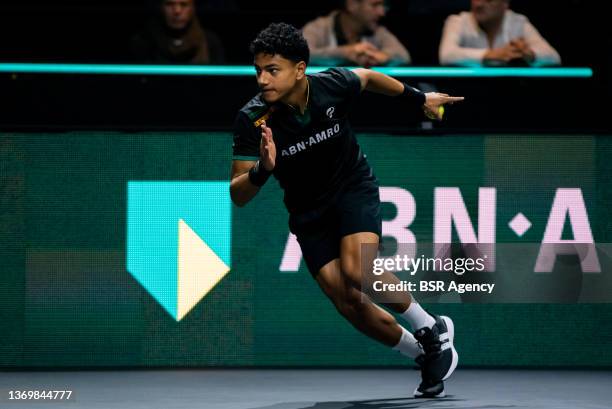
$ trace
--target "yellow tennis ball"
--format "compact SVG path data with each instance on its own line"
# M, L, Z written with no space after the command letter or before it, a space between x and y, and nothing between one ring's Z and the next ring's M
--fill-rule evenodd
M426 111L426 116L431 119L438 119L438 118L442 119L445 111L444 108L445 107L441 105L438 109L439 117L429 111Z

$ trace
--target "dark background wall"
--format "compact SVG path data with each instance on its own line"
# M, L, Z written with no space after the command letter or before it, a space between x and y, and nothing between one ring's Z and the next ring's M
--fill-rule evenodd
M147 19L155 10L155 0L61 0L53 2L42 0L25 0L0 5L0 61L119 62L129 60L128 39L142 28ZM512 7L515 11L526 14L539 30L560 52L566 65L601 65L608 53L610 35L603 27L604 3L591 0L513 0ZM315 0L303 2L273 0L257 2L242 0L198 0L198 12L204 24L219 34L227 49L229 63L245 64L250 62L247 46L250 39L269 22L284 21L300 26L306 22L333 9L338 0L332 1ZM384 23L392 30L409 49L416 65L437 65L437 49L444 20L449 14L469 9L469 0L391 0L389 13Z
M551 44L558 49L566 66L587 66L593 68L594 77L588 81L564 80L461 80L434 81L432 85L447 92L467 96L471 102L448 113L444 126L447 130L471 132L477 127L494 131L523 130L559 133L600 130L608 131L605 106L611 92L612 52L610 31L604 29L604 4L591 0L512 0L512 8L528 17ZM5 97L0 103L0 126L72 127L77 126L112 128L128 125L144 128L188 126L200 129L228 129L237 109L258 91L252 78L124 78L64 76L13 76L9 73L0 75L0 86ZM135 62L129 54L129 39L142 28L157 9L157 0L61 0L54 2L42 0L25 0L0 5L0 62L52 62L119 63ZM299 26L335 8L339 1L322 1L292 2L276 0L257 2L242 0L196 0L203 24L218 33L225 47L228 64L251 64L248 44L257 33L270 22L285 21ZM469 0L389 0L390 11L384 22L410 50L415 65L426 66L437 65L438 46L445 18L449 15L469 8ZM376 116L367 115L376 123L355 122L358 127L374 130L385 124L385 128L397 128L393 118L400 118L393 109L392 103L384 99ZM428 79L409 79L418 86ZM212 104L207 95L214 95L216 100ZM401 125L415 127L402 119ZM125 117L126 108L132 113Z

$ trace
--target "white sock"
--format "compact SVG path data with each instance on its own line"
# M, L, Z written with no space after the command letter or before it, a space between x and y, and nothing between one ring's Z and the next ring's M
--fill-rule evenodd
M413 299L407 310L399 315L410 324L414 331L418 330L425 327L432 328L435 324L435 319L430 315L416 302Z
M402 330L402 334L400 339L397 345L393 347L393 349L410 358L415 358L425 352L423 350L416 340L413 335L400 325L400 327Z

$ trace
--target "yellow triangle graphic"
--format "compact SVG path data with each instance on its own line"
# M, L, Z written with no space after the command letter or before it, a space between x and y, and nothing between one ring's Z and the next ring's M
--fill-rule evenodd
M176 320L180 321L225 275L231 270L198 235L183 220L179 218L178 239L178 274L177 315Z

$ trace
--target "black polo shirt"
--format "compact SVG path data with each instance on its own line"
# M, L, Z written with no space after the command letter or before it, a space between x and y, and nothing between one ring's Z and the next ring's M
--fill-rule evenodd
M233 150L234 160L258 160L261 135L260 123L265 120L267 125L272 131L277 153L273 174L285 192L284 203L291 214L324 207L345 184L371 172L348 121L348 114L352 104L361 93L360 78L350 70L342 68L333 68L319 73L307 76L309 83L309 102L303 115L291 107L281 103L270 105L265 102L259 93L241 109L235 121Z

